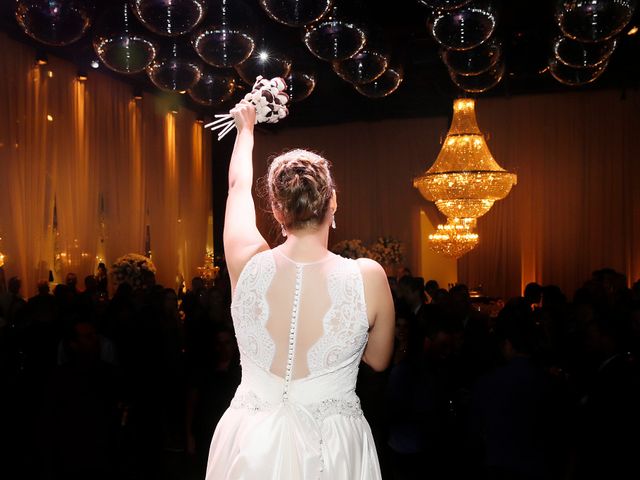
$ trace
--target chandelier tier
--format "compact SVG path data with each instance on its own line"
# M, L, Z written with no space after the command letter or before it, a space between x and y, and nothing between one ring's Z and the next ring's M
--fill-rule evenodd
M479 235L473 231L476 222L475 219L471 219L449 218L446 224L439 224L437 227L437 232L429 235L428 239L430 248L437 253L444 256L457 259L470 251L476 247L479 241Z
M495 161L477 124L474 99L455 99L452 122L440 152L434 164L421 176L415 178L413 184L427 200L435 202L439 210L449 218L477 218L488 212L495 201L505 198L517 181L517 175L506 171Z

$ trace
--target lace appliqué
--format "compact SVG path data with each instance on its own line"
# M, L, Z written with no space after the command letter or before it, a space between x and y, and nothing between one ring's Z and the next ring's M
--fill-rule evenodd
M349 357L362 352L368 338L368 323L362 279L357 263L352 260L342 260L339 267L328 275L328 292L331 299L331 306L323 320L324 332L322 337L311 348L308 352L307 357L309 371L313 373L328 369L339 364Z
M359 400L356 398L352 400L337 399L334 398L315 403L307 406L315 420L320 423L332 415L339 415L357 418L361 417L363 413L361 409Z
M358 418L363 416L359 400L356 396L354 399L349 400L333 398L306 405L304 406L319 425L327 418L333 415L340 415L349 417ZM243 409L253 413L262 412L272 409L275 405L262 399L252 391L235 395L229 407L236 409Z
M271 403L267 402L262 399L252 391L235 395L231 402L230 407L236 409L243 409L255 413L264 411L272 408L273 406Z
M266 292L275 274L275 264L269 251L256 254L247 264L241 274L237 284L231 308L235 331L239 349L264 370L269 370L275 354L275 345L266 328L269 312L269 308L266 298Z

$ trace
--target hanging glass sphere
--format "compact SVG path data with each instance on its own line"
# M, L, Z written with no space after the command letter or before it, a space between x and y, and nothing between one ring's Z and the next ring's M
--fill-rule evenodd
M235 67L236 70L244 82L250 85L254 84L258 75L268 79L276 77L286 78L289 74L291 69L291 60L282 54L263 50L251 56L245 61Z
M174 40L162 48L152 63L147 68L147 73L152 83L162 90L183 92L189 89L195 85L201 77L202 67L187 48Z
M133 10L138 18L147 28L155 33L166 36L176 36L181 35L190 31L203 19L206 13L207 5L206 0L131 0Z
M18 0L16 4L15 14L18 23L27 35L36 40L45 44L56 46L68 45L78 40L90 26L93 12L93 2L77 0Z
M588 84L596 80L605 70L609 60L607 60L593 67L577 68L565 65L554 58L549 62L549 72L557 81L565 85L572 86L580 86Z
M564 35L574 40L585 42L600 42L610 39L621 32L632 18L636 5L636 0L558 0L556 11L556 21Z
M466 92L473 93L479 93L484 92L496 86L502 79L504 75L505 67L504 62L501 61L489 69L477 75L461 75L449 69L449 73L453 83Z
M189 96L196 102L202 105L211 106L216 106L230 99L233 95L236 89L236 79L234 75L228 72L223 72L210 69L205 69L202 73L200 79L188 92Z
M332 5L333 0L260 0L260 4L267 14L273 19L279 22L292 27L301 27L318 20L326 14Z
M444 64L451 70L460 75L477 75L486 71L496 64L501 56L501 49L499 44L496 40L486 42L475 48L468 50L460 50L444 49L441 54Z
M93 45L97 55L107 67L119 73L129 74L141 72L152 62L156 54L156 45L135 19L126 2L121 2L121 4L107 11L99 21L94 36Z
M479 2L475 2L458 10L436 12L429 23L429 29L434 38L444 47L456 50L467 50L478 46L487 40L494 32L496 25L496 19L491 5Z
M344 19L341 13L340 14L335 4L329 15L317 22L307 27L303 38L306 45L310 52L317 57L323 60L330 61L338 61L347 59L354 55L363 48L366 40L366 35L364 30L356 24ZM342 2L341 7L347 4Z
M285 79L287 86L287 93L291 102L299 102L309 97L314 90L316 85L316 79L314 74L298 71L291 71L289 75Z
M389 67L382 75L372 82L363 84L355 84L354 87L359 93L370 98L382 98L391 94L397 90L403 79L403 71L401 67Z
M598 43L590 43L578 42L567 37L559 36L553 44L553 50L555 58L562 63L568 66L577 68L592 67L596 66L608 60L616 46L616 39Z
M423 4L435 10L451 10L459 8L468 4L473 0L418 0Z
M222 68L228 68L236 66L249 58L255 47L255 43L252 37L247 33L237 29L221 26L212 26L201 29L193 36L192 43L199 56L206 62L211 65Z
M367 83L374 81L384 73L388 66L388 55L367 49L363 49L352 57L342 61L332 63L333 69L343 80L354 84Z

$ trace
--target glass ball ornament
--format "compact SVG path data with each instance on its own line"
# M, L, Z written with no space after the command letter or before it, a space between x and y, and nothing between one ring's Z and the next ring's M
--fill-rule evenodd
M460 75L477 75L486 71L496 64L501 57L501 48L498 41L494 40L486 42L475 48L467 50L461 50L443 49L441 53L442 59L445 65L451 70Z
M333 69L339 77L348 82L353 84L368 83L374 81L384 73L387 69L389 60L387 55L376 51L365 48L349 58L341 61L333 62L332 65Z
M582 86L593 82L599 78L606 69L609 60L607 60L595 66L578 68L568 66L554 58L549 63L549 73L559 82L568 86Z
M289 75L285 79L287 86L287 93L291 102L299 102L309 97L314 90L316 85L316 79L314 74L300 71L291 71Z
M28 36L42 43L54 46L64 46L79 40L90 26L94 9L93 2L77 0L17 0L15 9L15 13L18 24Z
M473 0L419 0L419 2L435 10L451 10L459 8L468 4Z
M205 69L202 73L198 82L192 87L188 91L190 98L200 105L211 106L219 105L227 101L232 97L236 90L237 83L235 75L229 72L225 72L212 69Z
M571 39L583 42L602 42L610 39L622 32L632 18L636 5L636 0L559 0L556 7L556 21L563 34Z
M225 26L211 26L200 29L193 37L192 44L197 54L207 63L213 66L221 68L228 68L233 67L243 62L249 58L254 50L255 46L254 40L248 33L236 28Z
M141 72L152 62L155 57L157 49L156 44L138 23L126 2L121 2L119 5L105 12L98 22L94 36L93 43L94 50L102 62L110 69L119 73L130 74Z
M178 36L186 33L192 30L195 26L201 22L205 15L207 10L207 4L206 0L132 0L131 4L134 12L142 24L154 33L165 36Z
M241 79L250 86L254 84L258 75L268 79L276 77L286 78L290 73L292 62L287 56L279 53L263 50L252 55L246 60L235 67Z
M448 71L454 84L464 91L470 93L482 93L496 86L503 78L505 71L505 66L503 61L500 61L489 69L477 75L461 75L451 70Z
M260 0L259 3L266 13L273 19L283 24L293 27L301 27L316 21L323 17L329 10L333 3L333 0Z
M559 36L555 41L553 47L553 52L556 59L567 66L578 68L593 67L607 61L615 49L616 45L616 39L612 39L604 42L594 43L589 43L579 42L563 36Z
M403 78L403 71L401 67L389 67L382 75L372 82L361 84L355 84L354 87L360 94L370 98L381 98L386 97L396 91L402 82Z
M193 87L200 79L202 72L202 67L200 63L186 46L173 40L162 48L154 60L147 68L147 74L154 85L160 89L166 91L174 91L183 92Z
M429 21L428 26L429 30L436 41L446 48L457 50L467 50L478 46L485 42L494 33L496 26L496 19L492 5L484 2L474 2L459 9L448 11L437 11Z
M347 19L347 15L342 12L342 7L349 7L345 1L340 3L336 1L329 14L317 22L306 27L303 37L304 42L310 52L315 56L326 61L338 61L348 59L362 49L366 41L366 32L361 26Z

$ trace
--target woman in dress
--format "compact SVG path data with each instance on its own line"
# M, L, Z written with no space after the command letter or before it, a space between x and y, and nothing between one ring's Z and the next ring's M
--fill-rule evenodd
M393 302L385 273L380 265L369 259L349 260L327 250L329 230L333 224L338 202L327 160L306 150L294 150L275 158L268 169L267 188L274 217L281 226L285 242L271 249L256 227L255 208L251 192L253 179L252 155L255 107L242 101L231 112L238 132L229 168L229 188L224 229L225 254L233 291L232 315L241 357L242 379L229 408L220 420L212 439L206 480L297 480L316 479L349 480L381 478L377 455L369 426L362 414L355 387L360 359L379 372L387 367L392 353L394 322Z

